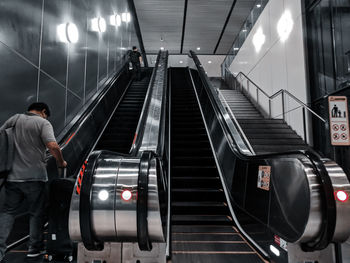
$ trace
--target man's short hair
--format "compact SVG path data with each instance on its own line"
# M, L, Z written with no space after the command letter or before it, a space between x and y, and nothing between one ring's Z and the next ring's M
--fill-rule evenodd
M137 48L138 47L134 46L133 45L132 50L136 50Z
M49 107L46 103L40 102L34 102L36 103L32 103L28 108L28 111L37 110L35 111L40 111L40 112L44 110L46 110L46 114L49 118L50 114L50 110Z

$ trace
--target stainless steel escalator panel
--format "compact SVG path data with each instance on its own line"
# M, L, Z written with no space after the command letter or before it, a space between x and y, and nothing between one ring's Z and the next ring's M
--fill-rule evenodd
M102 153L100 157L96 168L93 175L93 181L91 189L91 218L93 233L99 241L110 242L138 242L137 225L137 212L138 182L140 159L120 157L113 153ZM149 236L152 242L164 242L164 236L161 218L158 191L157 170L156 159L150 160L148 189L148 226ZM69 223L69 231L71 239L75 241L81 241L81 235L79 221L79 195L75 192L72 198Z
M333 242L345 242L349 238L350 234L350 202L349 198L350 192L350 184L346 175L342 169L338 164L331 160L327 159L323 159L323 162L332 182L333 187L336 200L336 209L337 213L335 233L334 232ZM339 200L336 194L340 191L345 192L345 200Z
M115 187L116 195L114 212L115 220L115 225L114 225L117 237L119 240L125 239L129 241L137 241L137 189L138 183L139 163L140 163L139 159L132 158L124 158L122 162L118 172L118 178ZM127 194L124 196L125 192Z
M115 185L118 179L119 171L122 159L123 158L105 158L100 160L94 176L93 183L91 191L91 215L92 227L94 231L95 236L101 237L101 240L106 241L114 241L118 235L115 230L114 224L115 220L114 211L115 205L115 201L117 193L115 190Z

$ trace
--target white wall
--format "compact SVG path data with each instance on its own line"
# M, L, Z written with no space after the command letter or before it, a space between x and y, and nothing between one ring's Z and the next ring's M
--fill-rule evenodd
M221 65L225 57L226 56L214 55L198 55L198 58L202 64L209 78L210 77L221 77ZM168 66L171 67L184 67L191 66L192 59L187 55L169 55L168 62ZM150 67L154 67L154 66L156 62L157 55L147 55L147 59ZM212 63L207 63L210 61Z
M305 54L304 50L301 0L270 0L234 60L229 68L235 75L240 72L244 73L269 95L273 94L281 89L285 89L302 101L306 104L308 98L306 80ZM277 30L277 24L285 10L290 12L294 23L293 28L288 38L284 42L280 37ZM286 115L286 122L303 137L303 131L302 112L300 108ZM265 42L259 52L255 49L253 42L253 37L260 27L266 38ZM272 103L272 115L273 117L281 114L281 99L279 98ZM293 110L299 105L289 99L286 102L287 110ZM268 111L268 100L265 99L262 104L265 110ZM256 93L254 89L250 89L253 96L256 97ZM262 100L263 96L259 96L259 101Z

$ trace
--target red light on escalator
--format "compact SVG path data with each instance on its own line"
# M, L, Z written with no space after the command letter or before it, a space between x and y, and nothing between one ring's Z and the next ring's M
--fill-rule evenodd
M337 191L335 194L337 200L341 202L346 202L349 198L348 194L344 191L340 190L341 191Z
M133 195L131 191L129 190L124 190L121 195L122 199L125 201L130 201L132 199Z

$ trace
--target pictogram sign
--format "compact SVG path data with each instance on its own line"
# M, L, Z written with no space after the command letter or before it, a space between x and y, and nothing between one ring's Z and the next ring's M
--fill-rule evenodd
M264 190L269 191L270 187L270 182L271 170L271 166L259 166L258 177L257 187Z
M348 108L347 100L347 96L329 96L329 110L331 133L331 143L335 146L339 146L350 145L349 134Z

